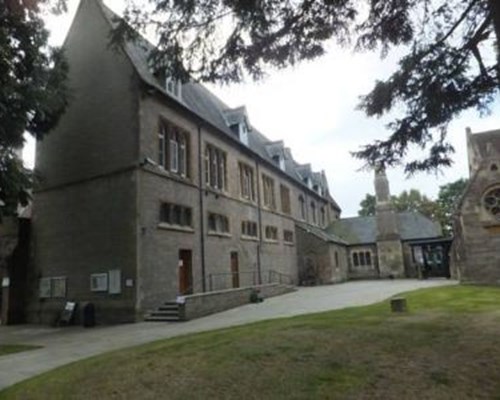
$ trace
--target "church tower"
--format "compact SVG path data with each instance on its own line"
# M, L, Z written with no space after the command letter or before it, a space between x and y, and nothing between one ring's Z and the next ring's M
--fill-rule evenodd
M384 166L378 166L375 170L375 178L374 182L376 197L376 208L377 246L379 273L381 278L394 277L405 277L403 253L398 221L398 215L394 207L391 203L391 198L389 185Z

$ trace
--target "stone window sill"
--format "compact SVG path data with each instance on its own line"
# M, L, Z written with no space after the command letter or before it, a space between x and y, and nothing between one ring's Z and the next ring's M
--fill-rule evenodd
M241 235L241 240L250 241L258 242L259 241L258 237L243 235Z
M279 240L269 239L265 239L264 241L265 243L274 244L279 244Z
M157 227L158 227L158 229L166 230L170 230L188 233L194 233L194 229L192 227L176 225L165 223L159 223Z
M225 238L230 238L233 236L229 233L219 232L214 231L210 231L206 234L209 236L213 236Z

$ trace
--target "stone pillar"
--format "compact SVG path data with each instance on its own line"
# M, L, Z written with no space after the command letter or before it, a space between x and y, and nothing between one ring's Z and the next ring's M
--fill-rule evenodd
M401 278L405 276L404 260L397 213L390 201L391 197L390 192L389 185L384 166L378 166L375 171L376 214L377 236L377 251L379 270L379 275L382 279L390 277Z

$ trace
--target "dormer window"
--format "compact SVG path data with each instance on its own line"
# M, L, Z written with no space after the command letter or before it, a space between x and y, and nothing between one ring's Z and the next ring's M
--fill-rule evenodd
M249 131L246 123L244 121L239 123L231 125L230 128L233 133L238 137L241 142L248 146L248 133Z
M246 110L244 106L233 109L227 109L222 112L222 115L227 125L233 134L244 144L248 146L248 134L250 130L248 122L248 116Z
M274 163L279 166L280 169L284 171L285 169L285 161L283 156L278 154L277 154L272 157Z
M182 86L180 81L178 80L173 79L170 77L166 77L165 82L165 89L168 93L174 97L179 99L181 98Z

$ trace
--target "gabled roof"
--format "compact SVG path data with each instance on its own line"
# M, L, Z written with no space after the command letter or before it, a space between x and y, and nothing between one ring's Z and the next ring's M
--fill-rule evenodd
M327 228L327 232L338 236L347 242L352 245L367 244L375 243L377 236L376 216L369 216L367 217L359 217L347 218L335 221ZM410 240L434 238L442 235L440 226L425 216L417 212L403 212L398 214L398 223L401 240L406 241Z
M142 37L135 41L125 43L123 47L125 51L142 80L162 94L170 97L181 104L190 111L232 139L238 141L236 137L226 123L224 116L231 108L202 85L194 82L189 82L182 85L182 100L170 95L155 77L150 69L149 55L154 48L152 44ZM251 125L248 135L248 148L263 159L280 169L273 161L267 150L268 145L274 143ZM291 158L285 160L285 168L283 172L306 190L316 193L306 186L296 170L300 165ZM115 26L116 22L120 17L103 4L101 0L94 0L100 5L106 18L111 26ZM328 196L322 196L340 211L339 205ZM321 184L327 185L326 179Z
M341 244L344 245L348 244L347 242L338 236L332 233L330 233L325 230L315 226L300 222L296 222L295 225L305 231L315 236L324 242Z

